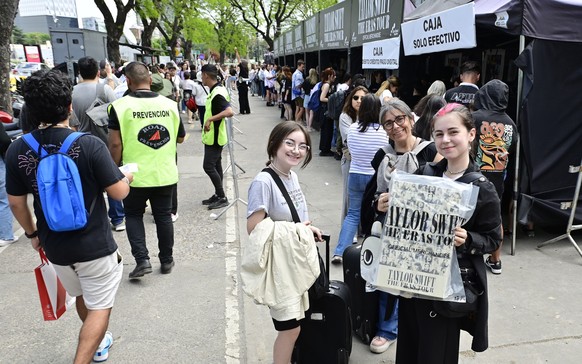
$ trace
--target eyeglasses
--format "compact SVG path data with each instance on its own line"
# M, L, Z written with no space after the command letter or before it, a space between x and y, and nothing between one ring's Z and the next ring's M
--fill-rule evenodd
M294 150L294 149L298 148L298 150L302 152L306 152L310 150L310 146L304 143L298 144L293 140L291 139L285 139L284 142L286 146Z
M385 130L391 130L394 126L394 124L397 124L398 126L402 126L404 123L406 119L406 115L399 115L393 120L385 120L382 124Z
M362 96L354 95L352 98L352 100L357 101L361 99L363 99L364 96Z

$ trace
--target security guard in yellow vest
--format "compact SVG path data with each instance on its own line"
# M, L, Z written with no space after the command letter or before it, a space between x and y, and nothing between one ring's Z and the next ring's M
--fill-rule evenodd
M225 118L232 117L234 113L230 105L230 99L227 91L225 87L219 84L218 79L218 70L216 66L208 64L201 68L203 84L210 89L205 105L204 124L202 135L202 141L204 145L204 155L203 168L206 174L210 177L215 189L215 193L209 198L202 201L202 205L207 205L209 209L216 209L224 207L228 205L228 201L225 195L223 185L223 171L221 163L221 158L223 147L228 143Z
M177 143L184 142L185 130L181 121L177 103L150 90L151 80L148 68L141 62L133 62L124 67L130 93L110 104L109 111L109 148L116 165L136 163L138 169L134 174L134 180L129 194L124 201L126 220L127 234L137 266L129 275L130 280L152 272L146 241L143 219L146 203L149 199L156 225L161 266L161 273L166 274L170 273L175 263L173 257L174 233L171 215L173 187L178 183L178 171L176 163Z

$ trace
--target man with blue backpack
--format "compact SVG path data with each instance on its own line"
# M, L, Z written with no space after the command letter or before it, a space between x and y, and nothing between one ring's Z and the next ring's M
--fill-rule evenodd
M127 196L133 176L129 173L124 175L114 163L105 144L98 138L89 134L77 133L69 128L69 118L72 108L72 85L66 74L56 70L40 70L25 80L23 88L27 108L33 120L38 120L37 129L12 143L6 154L6 187L12 212L36 250L43 249L64 287L71 296L76 297L76 310L82 322L74 363L87 363L107 360L113 340L112 334L107 330L111 311L123 272L123 262L110 228L103 191L116 200L121 200ZM36 224L27 203L27 194L33 194Z

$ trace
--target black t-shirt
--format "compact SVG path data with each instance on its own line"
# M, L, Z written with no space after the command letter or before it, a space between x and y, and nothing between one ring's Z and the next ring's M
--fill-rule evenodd
M446 92L444 98L447 103L459 103L464 105L469 108L472 106L476 92L478 91L478 87L474 85L461 84L460 86L450 89Z
M285 96L284 103L290 103L292 102L291 98L292 92L292 79L290 78L283 78L283 90Z
M68 153L77 165L83 188L85 206L88 211L93 201L95 201L86 229L67 232L54 232L49 230L41 208L36 181L36 172L39 158L21 138L14 142L7 151L6 176L6 190L9 195L20 196L32 193L34 198L34 211L36 216L40 242L44 249L49 260L55 264L66 265L93 260L112 254L117 249L117 245L113 238L107 214L107 210L103 195L104 189L116 183L125 176L114 163L106 146L99 138L91 135L83 135L73 144ZM63 128L49 128L31 133L43 146L50 153L60 148L64 140L73 131Z
M114 130L120 130L119 121L115 111L114 107L109 108L109 121L108 128ZM132 92L123 97L149 98L156 98L159 94L151 91L141 90L140 91ZM180 122L177 136L181 138L185 137L186 134L184 126L180 119ZM179 105L177 105L178 111L180 111Z

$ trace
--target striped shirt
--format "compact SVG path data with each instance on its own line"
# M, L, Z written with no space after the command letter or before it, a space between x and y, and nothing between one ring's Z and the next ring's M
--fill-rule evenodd
M376 152L381 148L388 144L389 139L385 131L378 123L370 124L364 133L359 131L360 127L360 123L352 123L348 132L348 147L352 158L349 173L355 173L367 175L373 175L375 171L371 165L371 162Z

